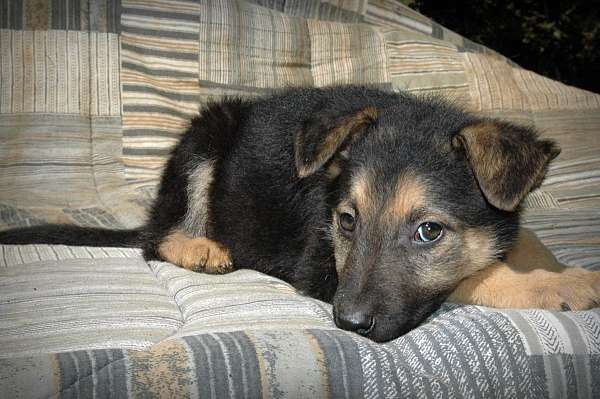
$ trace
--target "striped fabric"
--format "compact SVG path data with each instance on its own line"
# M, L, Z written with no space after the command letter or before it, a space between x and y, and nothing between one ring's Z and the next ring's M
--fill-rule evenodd
M263 396L296 397L312 392L319 397L395 397L402 396L445 397L596 397L600 392L600 362L594 360L600 353L600 309L584 312L500 311L474 306L445 305L418 328L391 343L378 344L334 327L330 305L297 294L288 284L257 272L244 270L224 276L197 274L160 262L145 263L136 249L96 248L36 245L30 246L0 246L0 366L0 392L10 396L39 397L56 394L86 397L90 395L148 396L253 397ZM14 316L24 313L29 315L27 324ZM27 383L36 377L37 384Z
M523 220L564 263L600 271L600 140L600 96L559 83L522 69L504 57L449 30L394 0L0 0L0 225L29 226L46 221L118 228L134 226L142 221L169 152L199 107L224 95L258 96L286 86L364 83L422 94L439 93L470 111L534 126L559 143L564 151L551 166L546 183L527 198ZM166 263L144 261L137 249L36 246L0 246L0 397L326 397L569 397L600 398L600 309L582 312L516 311L446 304L416 330L389 343L379 345L335 328L329 305L300 295L290 286L269 276L246 270L222 276L195 274Z
M142 204L137 201L130 201L126 202L121 200L113 205L113 209L109 210L105 207L94 206L90 207L69 207L61 208L57 207L31 208L21 208L4 204L0 204L0 225L16 227L21 227L37 225L50 222L55 223L77 224L83 226L113 228L118 228L133 227L139 224L139 220L143 218L144 209L148 208L148 204Z
M119 29L120 6L121 0L1 0L0 5L0 28L31 30L38 30L42 31L51 29L68 30L96 31L118 33Z
M344 1L296 0L249 0L249 2L279 11L292 16L298 16L325 21L350 22L358 22L362 20L362 16L367 2L363 0L355 1Z
M428 18L418 13L404 5L400 0L381 0L379 1L370 1L365 12L365 22L387 29L400 29L423 33L429 35L433 35L433 22Z
M471 106L471 100L466 72L463 66L462 57L454 45L447 42L435 41L423 38L421 35L403 34L394 31L386 34L386 46L388 58L388 69L393 88L416 93L429 93L441 95L452 100L457 103L466 106Z
M123 1L122 28L122 64L123 104L123 159L127 180L136 188L145 184L155 185L167 155L199 107L199 84L198 80L199 62L198 38L199 32L199 10L197 4L183 1L131 1Z
M356 25L352 26L345 24L308 20L308 26L311 43L311 70L315 86L322 86L353 83L382 85L388 82L384 43L379 33L365 25Z
M226 3L225 7L218 7L218 1L206 1L201 10L200 47L200 80L220 84L266 88L308 85L313 83L310 70L310 37L305 21L264 8L253 6L243 1Z
M0 147L0 166L3 172L0 176L0 185L5 188L0 194L1 200L18 202L22 205L37 206L39 202L38 196L43 196L46 205L65 206L76 206L97 203L99 193L108 193L119 188L121 182L118 178L120 167L119 159L121 135L121 118L90 118L77 115L55 114L35 114L24 118L14 115L0 115L0 123L3 127L4 145ZM102 145L102 157L94 158L89 149L95 145ZM94 136L98 138L98 143L94 142ZM38 195L29 196L31 192Z
M600 270L600 221L598 208L584 206L580 208L566 209L527 209L524 214L524 225L535 231L545 245L549 247L556 257L565 264L576 266L584 266L589 269Z
M552 194L564 208L598 208L600 204L600 143L597 136L600 129L600 112L596 109L585 109L581 110L539 111L534 113L533 117L536 124L548 137L552 137L560 143L563 152L551 168L549 176L544 185L544 189Z
M61 113L100 116L121 116L119 41L118 35L106 33L67 31L30 31L0 30L0 51L2 62L0 86L0 114L37 113Z

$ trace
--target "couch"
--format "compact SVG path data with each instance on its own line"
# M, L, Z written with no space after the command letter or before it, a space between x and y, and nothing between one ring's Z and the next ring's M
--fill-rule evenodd
M257 96L285 86L360 83L424 94L441 94L473 112L532 125L559 142L564 152L551 166L546 183L526 199L524 221L564 264L600 270L600 95L559 83L519 67L508 59L449 30L395 0L168 0L15 1L4 2L0 25L0 221L2 228L53 222L120 228L139 226L153 196L166 156L200 106L223 95ZM305 398L448 397L600 397L600 309L571 312L499 309L446 303L419 327L392 342L378 344L334 327L330 305L299 294L287 283L247 269L221 276L193 273L163 262L145 262L137 249L37 245L17 246L0 246L0 397L241 397Z

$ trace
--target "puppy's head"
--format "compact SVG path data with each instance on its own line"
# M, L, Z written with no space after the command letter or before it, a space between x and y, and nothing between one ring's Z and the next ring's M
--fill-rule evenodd
M553 142L541 139L530 129L494 120L475 118L436 101L405 98L398 105L381 109L374 106L359 107L348 113L332 115L325 110L317 113L296 137L295 151L298 174L303 177L319 174L330 182L332 220L331 227L339 284L333 301L336 324L377 341L388 341L412 329L438 307L462 279L501 258L512 243L517 231L519 204L530 191L541 184L549 163L560 152Z

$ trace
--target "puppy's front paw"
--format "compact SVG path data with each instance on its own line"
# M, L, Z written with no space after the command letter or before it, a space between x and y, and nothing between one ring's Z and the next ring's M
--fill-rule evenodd
M592 272L579 268L567 268L563 272L557 273L544 270L534 270L528 277L528 281L523 285L524 292L516 297L518 308L539 308L555 310L584 310L600 306L600 272Z
M164 260L189 270L208 273L219 274L227 273L233 271L233 264L228 249L224 246L214 241L204 237L191 238L180 232L174 232L165 238L158 247L158 253Z
M560 271L552 271L544 269L534 269L526 272L514 270L509 264L499 262L463 280L447 300L451 302L480 305L499 308L537 308L555 310L584 310L600 306L600 272L593 272L578 268L567 268Z

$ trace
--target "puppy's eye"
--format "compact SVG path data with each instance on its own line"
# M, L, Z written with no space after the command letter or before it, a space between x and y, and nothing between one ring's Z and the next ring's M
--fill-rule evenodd
M348 232L350 232L354 231L355 227L355 217L349 213L341 213L339 216L339 224L342 229Z
M442 225L434 222L425 222L420 225L415 233L414 237L415 241L426 242L431 242L436 240L442 235L443 229Z

